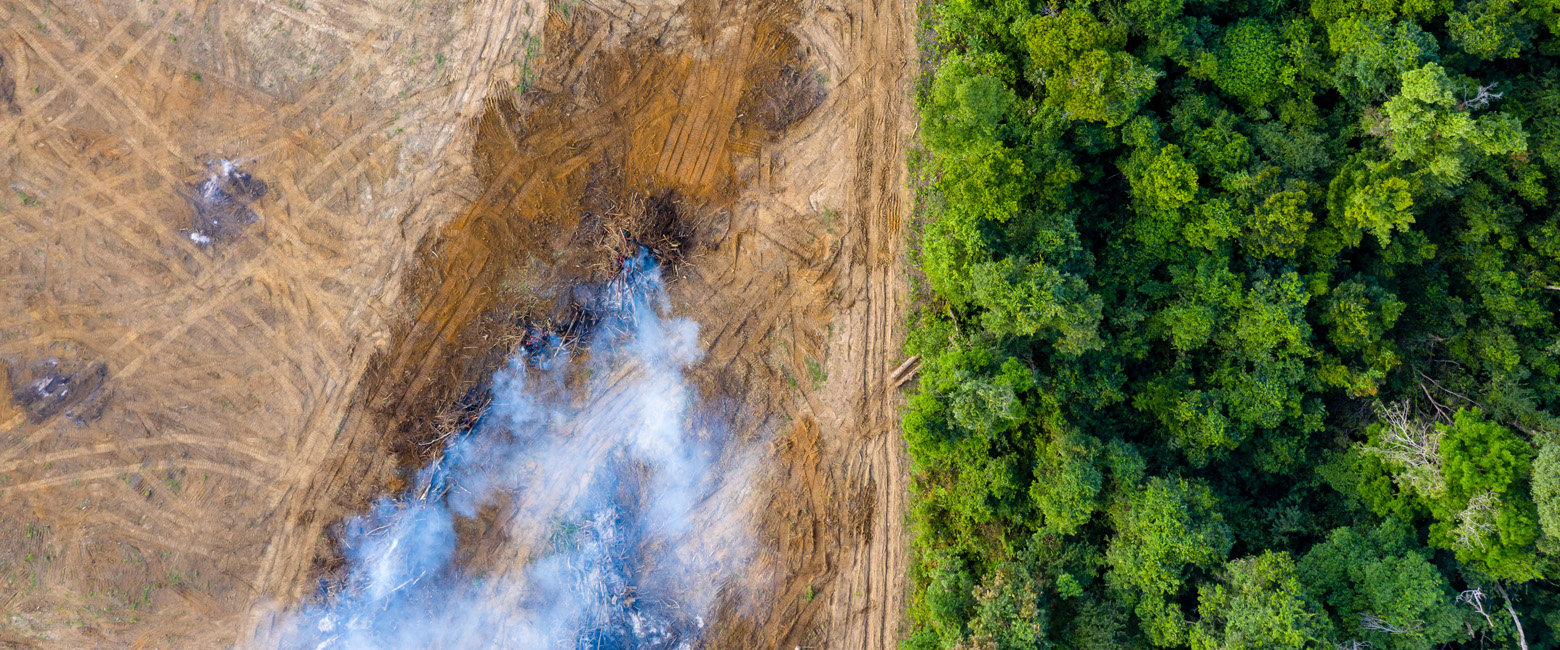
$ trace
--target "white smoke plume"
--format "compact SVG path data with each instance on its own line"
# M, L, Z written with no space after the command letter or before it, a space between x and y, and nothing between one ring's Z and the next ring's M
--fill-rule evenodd
M720 444L721 433L693 429L690 414L696 397L683 372L701 356L695 322L667 317L667 301L655 261L641 254L598 297L601 319L582 359L541 358L556 352L524 350L492 379L493 401L481 421L450 444L441 459L420 471L412 488L348 522L343 537L347 566L346 584L294 613L281 627L281 647L348 650L429 648L610 649L681 649L695 646L722 582L750 548L745 526L731 513L747 486L742 462ZM497 506L505 539L491 573L476 576L455 565L455 517L472 517L484 506ZM565 381L571 365L585 380Z

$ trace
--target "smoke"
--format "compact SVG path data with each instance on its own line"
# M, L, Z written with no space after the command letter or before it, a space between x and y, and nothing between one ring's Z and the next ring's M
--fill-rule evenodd
M343 537L347 564L346 584L295 613L282 628L281 647L355 650L372 648L677 649L694 647L723 580L749 547L745 526L728 512L746 488L742 462L721 445L722 433L690 427L695 397L683 374L701 355L694 322L666 317L667 302L657 265L642 254L595 297L602 319L577 360L558 344L528 346L492 378L493 401L481 421L452 441L441 458L419 472L412 488L346 523ZM504 541L487 560L488 574L474 574L456 566L456 517L475 517L485 506L498 509Z

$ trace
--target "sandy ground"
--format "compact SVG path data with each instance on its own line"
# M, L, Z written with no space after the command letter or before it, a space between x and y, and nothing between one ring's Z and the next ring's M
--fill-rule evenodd
M687 234L671 287L674 306L701 323L703 384L730 406L732 426L765 449L755 517L763 550L706 647L892 648L904 607L906 461L897 431L898 395L889 374L899 363L904 223L909 213L903 147L912 134L913 7L900 2L622 2L307 0L0 2L0 306L0 351L16 397L0 409L0 647L216 647L265 643L278 611L307 598L339 562L331 529L378 494L397 489L459 412L462 390L490 372L520 318L549 318L538 295L600 274L612 247L598 240L620 216L671 205ZM482 549L480 521L467 546Z

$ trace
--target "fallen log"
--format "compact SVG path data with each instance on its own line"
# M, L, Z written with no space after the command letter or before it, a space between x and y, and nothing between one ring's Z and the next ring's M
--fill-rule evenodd
M901 364L891 373L889 377L892 387L897 388L914 376L919 369L919 363L920 359L919 355L913 355Z

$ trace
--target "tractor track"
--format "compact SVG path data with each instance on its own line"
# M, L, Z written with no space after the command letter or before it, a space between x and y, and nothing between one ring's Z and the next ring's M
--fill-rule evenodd
M905 289L901 269L909 202L904 157L912 126L913 6L902 2L587 0L566 16L540 0L285 2L274 0L93 1L0 0L0 88L14 87L14 106L0 105L0 305L0 360L16 369L46 358L108 366L102 415L78 425L61 415L36 423L9 402L0 406L0 527L29 532L0 541L0 573L0 647L215 647L267 643L273 624L332 568L331 527L402 482L408 458L393 442L414 440L482 366L513 271L527 252L557 245L603 164L618 170L614 197L642 197L673 190L700 235L670 282L674 306L701 324L701 386L725 388L739 433L769 449L754 509L762 550L745 582L751 600L729 604L730 626L709 647L895 648L905 604L907 463L897 429L901 400L888 375L899 363ZM223 157L270 186L238 238L207 246L189 237L190 205L180 193L207 177ZM782 128L761 126L750 112L782 64L815 70L823 97L815 109Z

